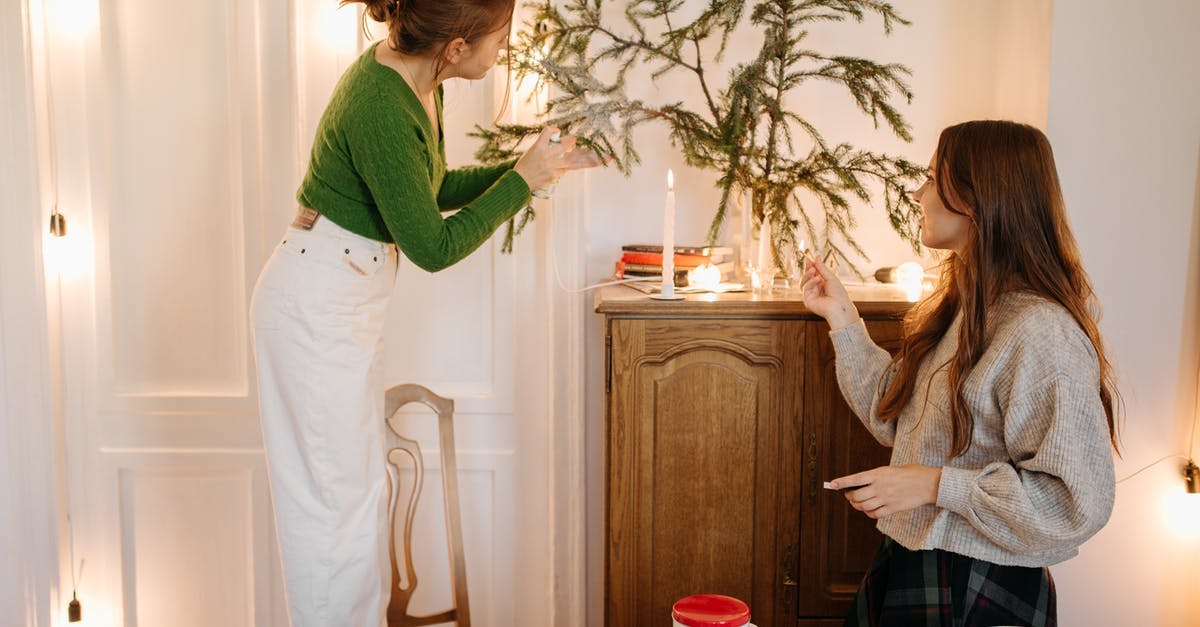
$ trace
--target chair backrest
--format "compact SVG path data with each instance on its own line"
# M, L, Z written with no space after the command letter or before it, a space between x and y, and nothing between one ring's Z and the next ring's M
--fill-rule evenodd
M388 389L385 394L385 420L388 427L390 448L387 453L390 487L389 510L392 581L390 601L387 610L388 627L409 627L454 622L460 627L470 627L470 617L458 493L453 425L453 400L441 397L424 387L416 384L403 384ZM437 412L442 481L454 600L454 608L433 615L415 616L409 614L408 607L418 582L412 559L412 525L423 482L424 467L418 442L400 435L397 413L405 405L414 402L421 402ZM413 487L401 518L399 510L398 477L400 465L407 457L415 471ZM401 579L396 550L397 531L402 537L406 579Z

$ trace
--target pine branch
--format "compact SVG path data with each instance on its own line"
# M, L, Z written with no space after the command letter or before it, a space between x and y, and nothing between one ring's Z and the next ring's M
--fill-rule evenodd
M784 108L785 96L811 81L830 82L846 89L860 111L901 139L911 141L911 130L896 103L911 103L907 67L857 57L825 55L804 45L810 24L862 23L871 15L879 19L885 34L907 22L882 0L750 0L710 0L698 16L680 21L685 0L629 0L615 25L602 15L606 0L566 0L559 6L540 0L516 37L511 56L516 77L532 76L555 91L542 112L544 122L571 129L585 146L616 157L615 166L627 175L640 161L634 140L641 124L663 122L688 165L716 171L720 200L708 232L709 244L716 244L731 203L743 193L750 195L755 222L766 219L774 226L777 265L788 252L798 253L799 231L815 247L828 248L849 263L848 252L867 257L852 235L856 220L850 202L867 203L880 196L892 228L919 251L918 211L907 190L924 172L912 162L832 142L800 113ZM699 111L682 102L649 103L627 97L622 89L633 76L646 76L653 80L678 70L694 78L704 101ZM531 126L502 125L472 133L482 141L477 157L488 163L512 158L538 129ZM728 68L725 88L716 90L710 79L710 68L721 68L731 34L746 21L761 35L761 47L751 59ZM530 207L511 223L505 245L534 216ZM816 198L817 205L802 203L799 189Z

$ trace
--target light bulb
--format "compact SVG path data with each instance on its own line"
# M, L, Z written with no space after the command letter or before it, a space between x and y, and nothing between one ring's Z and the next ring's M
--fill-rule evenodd
M913 262L907 262L900 265L893 271L892 278L895 283L904 290L907 300L914 302L919 299L923 290L924 273L924 269L919 263Z
M711 264L704 264L688 271L688 282L689 286L711 291L716 290L720 284L721 280L721 272L719 268Z
M93 31L99 20L99 8L96 0L57 0L49 4L49 16L53 29L70 41L82 42L88 34Z

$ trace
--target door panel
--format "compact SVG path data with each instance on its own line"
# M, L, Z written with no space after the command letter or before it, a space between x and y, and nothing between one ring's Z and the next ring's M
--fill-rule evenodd
M849 506L841 494L823 489L822 481L889 464L891 449L880 445L847 406L838 386L834 369L834 351L824 322L809 323L805 415L811 418L805 421L802 438L801 540L797 567L800 602L797 607L798 617L844 616L882 539L872 520ZM892 321L866 323L872 338L883 347L893 350L899 346L900 323Z
M793 396L779 391L798 380L799 362L786 356L803 352L802 323L797 321L612 320L613 380L609 426L608 625L650 625L666 619L675 600L696 593L720 593L746 600L755 608L755 621L772 624L782 546L795 542L794 523L780 520L781 500L788 478L779 474L789 430L782 425L798 416Z
M116 477L119 525L116 532L120 547L122 606L127 625L169 625L183 627L217 625L246 626L271 624L274 567L265 468L261 454L254 452L148 451L110 451L106 451L106 475Z
M108 229L114 392L118 394L169 396L245 396L247 374L245 302L239 287L243 284L241 163L240 109L236 98L240 71L253 57L253 50L240 46L237 37L238 3L233 0L182 3L171 8L171 20L161 20L162 3L151 0L113 0L104 4L100 26L103 57L108 158L104 161L110 189Z

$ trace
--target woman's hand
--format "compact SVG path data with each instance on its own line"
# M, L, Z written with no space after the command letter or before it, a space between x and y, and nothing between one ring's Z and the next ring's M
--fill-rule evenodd
M912 464L903 466L885 466L836 479L830 482L830 487L842 491L852 507L863 512L872 519L877 519L925 505L936 504L941 473L940 468Z
M810 252L805 255L806 262L801 281L803 299L808 309L824 318L834 330L850 325L859 320L859 315L845 288L835 274L819 259Z
M542 130L535 142L520 158L514 167L515 171L521 175L531 189L545 188L553 184L567 171L598 166L607 162L589 149L576 149L576 138L572 136L563 136L558 142L551 139L560 133L559 128L547 127Z

